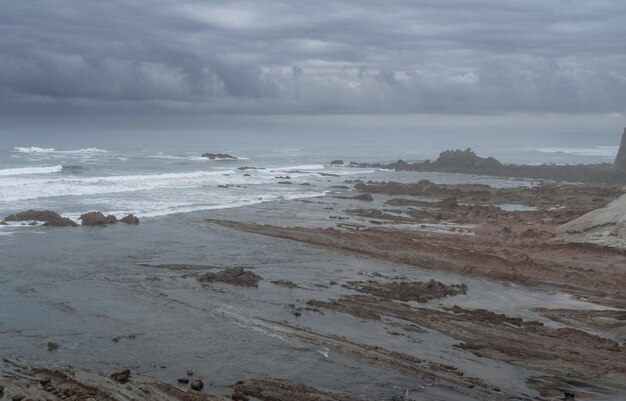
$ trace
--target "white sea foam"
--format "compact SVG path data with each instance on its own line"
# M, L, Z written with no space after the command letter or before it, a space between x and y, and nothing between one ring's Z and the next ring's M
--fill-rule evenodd
M614 157L617 155L619 148L618 146L594 146L596 147L582 148L554 147L533 148L527 149L530 150L535 151L543 153L562 153L579 156L587 156L610 157Z
M4 169L0 169L0 176L15 176L22 175L43 174L47 174L59 172L64 168L60 165L56 165L54 166L30 167L16 168Z
M177 202L156 200L149 202L136 201L120 202L116 202L117 209L104 212L120 218L131 212L140 218L149 218L181 213L186 213L205 210L224 209L248 206L261 203L283 200L301 199L322 196L327 193L324 191L316 192L308 191L310 192L289 193L285 194L277 193L254 193L246 195L236 194L232 193L224 196L211 196L211 203ZM83 213L62 214L64 216L78 222L78 217ZM123 205L123 209L119 207Z
M21 153L48 153L56 151L56 149L52 148L29 147L15 147L14 150Z
M0 202L12 202L33 199L66 196L77 196L118 193L162 189L171 189L194 188L206 186L274 183L275 179L270 176L245 177L232 170L223 170L221 171L197 171L181 173L170 173L146 175L128 175L85 177L78 177L74 176L55 178L16 177L10 176L0 178Z
M53 148L29 147L14 147L14 151L22 153L48 153L71 154L78 154L101 153L108 153L108 151L106 150L90 147L92 148L87 148L71 150L60 150Z
M275 168L275 170L280 171L290 171L299 170L297 171L306 170L323 170L325 169L324 165L320 164L310 164L306 165L300 165L281 167Z

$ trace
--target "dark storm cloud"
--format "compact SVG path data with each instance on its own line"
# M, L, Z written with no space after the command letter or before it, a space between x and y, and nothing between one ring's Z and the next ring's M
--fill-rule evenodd
M254 113L455 113L482 114L510 112L617 113L626 111L626 3L620 1L584 0L367 1L191 1L173 0L55 1L12 1L0 2L0 110L88 110L95 111L110 110Z

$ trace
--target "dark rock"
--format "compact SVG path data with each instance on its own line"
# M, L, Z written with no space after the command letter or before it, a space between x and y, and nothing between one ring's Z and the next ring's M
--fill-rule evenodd
M249 398L244 394L240 392L236 391L232 394L231 399L234 401L249 401Z
M200 156L207 158L211 160L237 160L238 158L232 155L223 153L205 153Z
M456 197L452 197L436 202L435 201L435 206L443 208L447 208L452 209L456 208L459 206Z
M471 171L475 171L496 172L500 171L503 165L493 157L484 158L479 156L469 148L462 150L448 150L440 153L439 157L433 164L437 166L458 169L468 169Z
M200 391L203 389L204 385L201 379L196 379L192 381L190 385L191 389L195 390L196 391Z
M113 215L106 216L100 212L93 211L81 215L79 218L81 221L83 226L94 226L112 224L116 223L117 219Z
M342 199L348 199L366 201L373 201L373 198L371 194L369 193L365 193L351 197L347 196L335 196L335 198Z
M176 380L178 381L178 383L184 384L188 384L190 380L187 378L180 378Z
M25 396L23 395L13 395L11 399L13 401L21 401L25 399Z
M111 377L114 380L120 383L126 383L130 379L131 373L129 369L126 369L119 371L112 374Z
M47 343L48 351L50 351L51 352L56 350L61 346L57 343L53 342L49 342Z
M31 210L26 211L10 215L5 218L5 221L43 221L45 226L55 226L60 227L69 226L74 227L79 225L68 218L63 218L58 214L52 211L47 210L41 211Z
M621 142L616 159L615 160L615 166L618 170L626 172L626 128L624 128L624 131Z
M279 279L281 280L274 280L270 282L276 285L288 288L299 288L299 286L295 283L291 281L287 280Z
M217 273L207 273L197 278L200 283L205 284L217 281L239 286L258 287L258 283L262 278L254 273L245 270L241 267L233 267Z
M344 161L340 159L336 159L338 160L334 160L329 164L334 165L343 165L344 163Z
M189 369L187 369L186 373L188 376L192 376L194 374L193 370Z
M139 219L135 216L132 214L128 214L119 221L126 224L139 224Z
M363 193L365 194L358 195L352 198L352 199L356 200L367 201L373 201L373 198L371 194L369 193Z

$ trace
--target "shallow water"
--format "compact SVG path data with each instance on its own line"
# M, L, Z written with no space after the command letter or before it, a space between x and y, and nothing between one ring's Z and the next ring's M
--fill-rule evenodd
M345 336L351 341L379 346L439 363L455 362L463 371L510 392L533 394L524 384L531 373L508 364L479 358L465 351L449 347L456 341L437 333L405 333L406 337L388 335L385 322L367 322L335 312L308 313L296 318L287 305L303 306L307 299L326 299L353 292L340 286L346 281L363 280L375 272L384 276L468 284L469 294L423 305L436 308L458 302L467 307L485 307L525 318L540 318L529 310L535 304L550 307L594 307L562 294L476 280L431 270L414 268L296 242L234 231L204 222L204 218L233 217L243 208L224 211L198 212L147 220L138 226L119 225L102 228L73 228L25 227L4 240L0 265L0 354L60 364L71 364L106 372L128 365L137 373L173 382L190 367L217 391L241 379L267 374L298 381L322 388L376 397L403 394L407 389L439 399L449 399L453 396L435 384L409 377L391 369L372 365L349 354L337 353L304 338L289 325L301 325L318 333ZM185 263L215 266L250 266L263 278L258 289L215 284L213 289L202 288L193 277L194 271L176 271L139 264ZM305 288L288 289L271 284L276 279L290 280ZM55 352L47 352L47 341L60 342L61 348ZM269 209L272 204L258 205Z

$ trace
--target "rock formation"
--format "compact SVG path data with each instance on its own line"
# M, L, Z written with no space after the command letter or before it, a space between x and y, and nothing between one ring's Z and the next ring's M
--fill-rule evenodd
M433 164L436 166L443 168L448 168L454 170L462 170L467 169L474 172L496 173L502 170L503 165L493 157L484 158L479 156L469 148L462 150L448 150L440 153L439 157Z
M604 207L592 211L566 224L557 227L557 231L561 233L573 233L580 232L593 234L593 233L609 235L622 239L626 239L626 195L622 195L621 197L615 200Z
M197 281L203 284L208 284L217 281L239 286L258 287L258 283L262 278L258 275L241 267L233 267L221 271L217 273L207 273L197 278Z
M237 160L238 158L232 155L223 153L205 153L200 156L207 158L211 160Z
M624 132L622 138L619 150L617 156L615 160L615 165L617 169L626 172L626 128L624 128Z
M89 212L82 215L79 218L84 226L89 226L106 225L113 224L117 223L117 219L115 216L111 215L106 216L100 212Z
M62 227L69 226L73 227L78 225L75 222L68 218L64 218L57 213L49 210L40 211L32 210L21 212L7 216L4 221L41 221L45 222L43 226L53 226Z
M120 220L120 222L133 225L135 224L139 224L139 219L131 213L127 215Z

